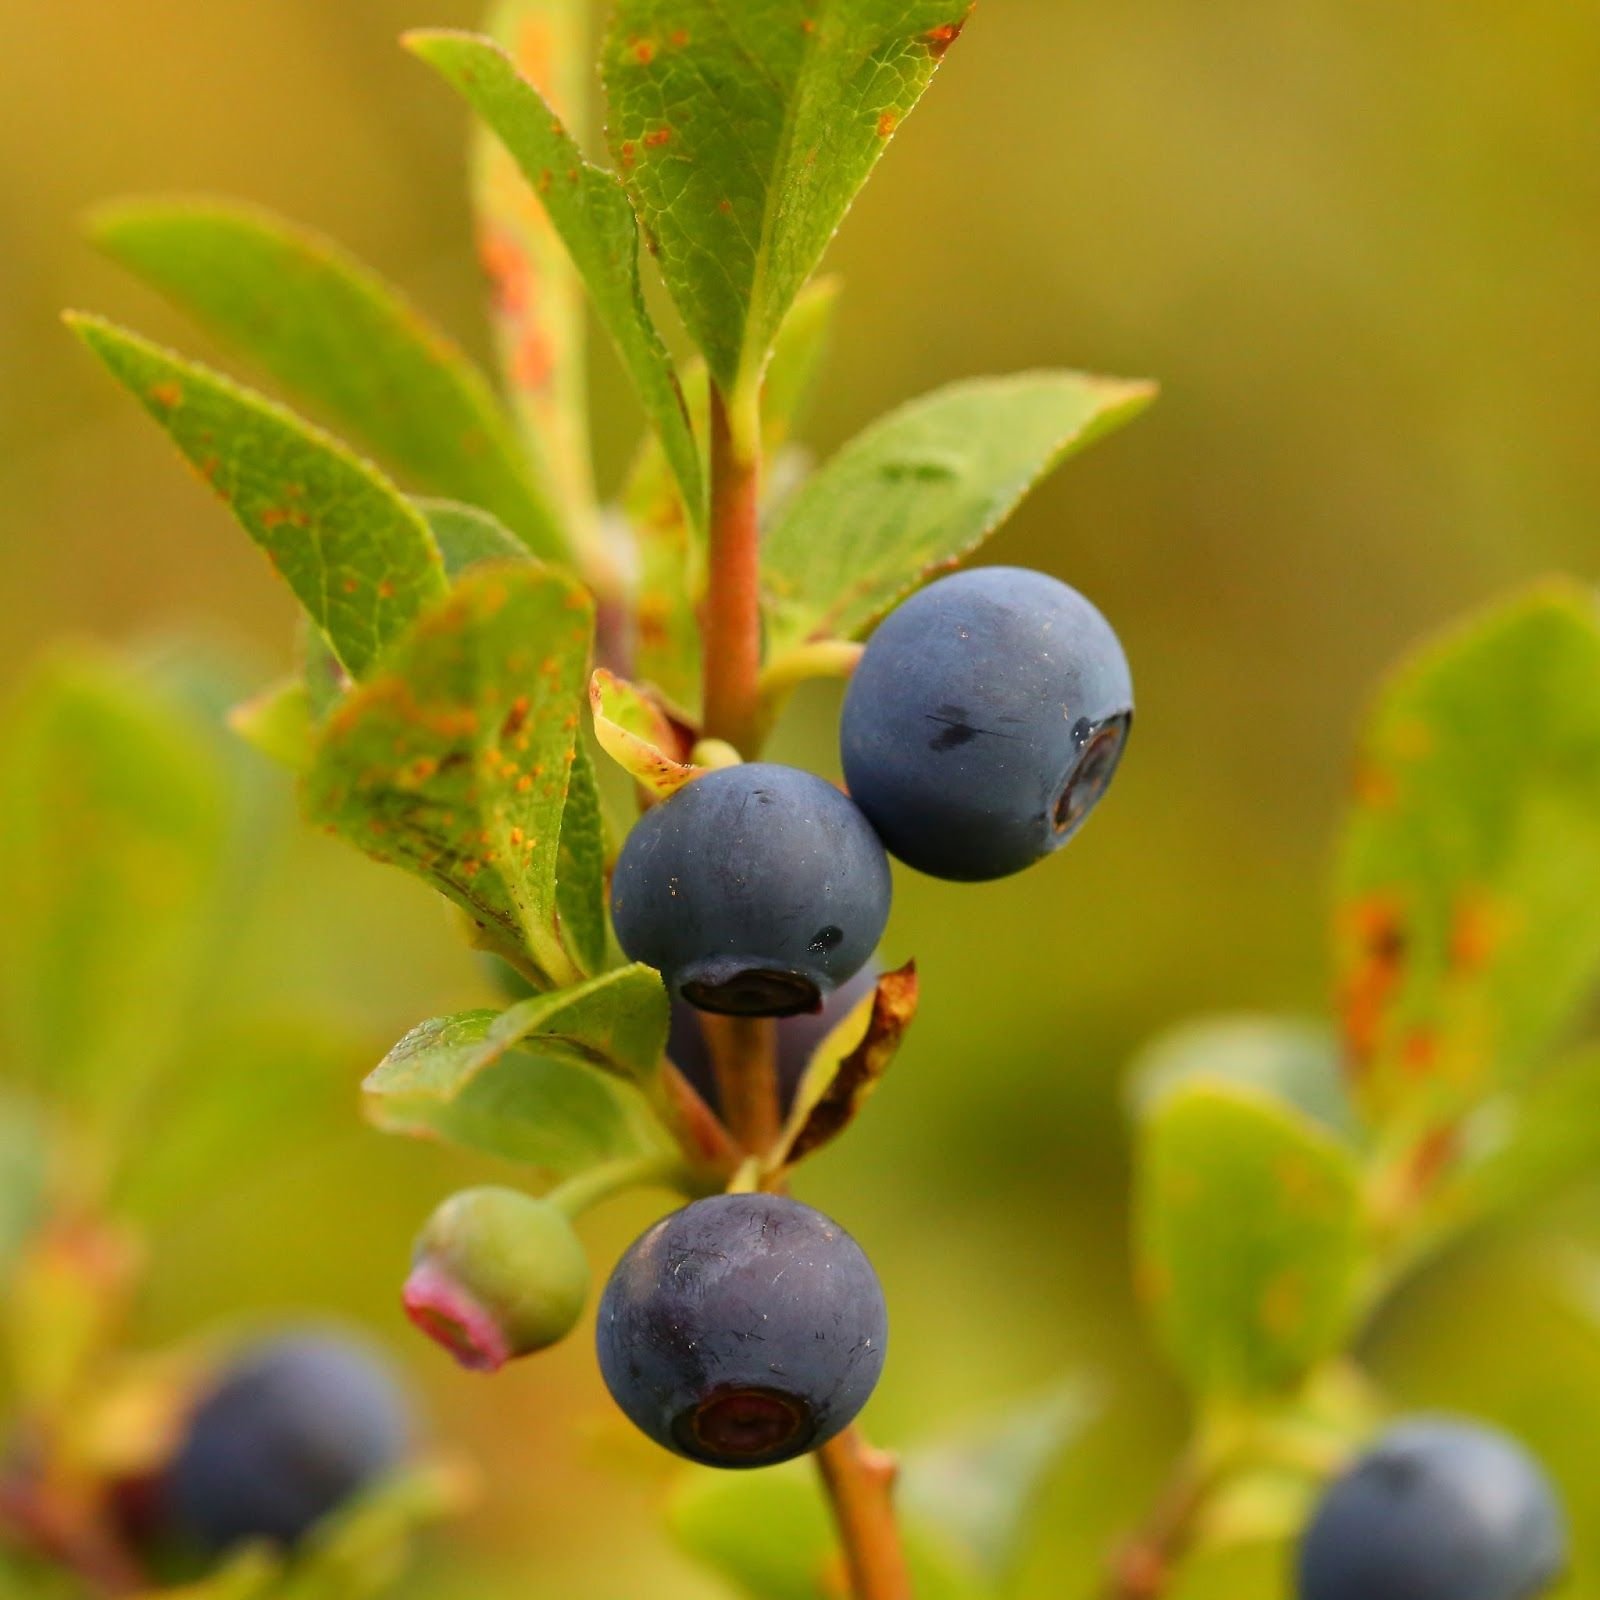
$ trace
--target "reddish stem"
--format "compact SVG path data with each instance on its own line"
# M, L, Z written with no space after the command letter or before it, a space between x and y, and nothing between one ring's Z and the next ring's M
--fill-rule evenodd
M713 386L711 398L711 488L708 591L704 614L704 731L708 737L725 740L747 757L753 755L758 737L761 654L760 556L759 522L761 465L756 425L738 427L719 388Z
M1197 1518L1206 1500L1206 1484L1200 1477L1184 1467L1174 1477L1144 1526L1121 1547L1112 1562L1105 1590L1105 1600L1159 1600L1167 1591L1172 1577L1194 1539Z
M912 1600L913 1589L894 1509L893 1492L898 1472L894 1457L869 1445L858 1430L850 1427L816 1452L816 1461L830 1502L845 1554L854 1600Z
M708 593L703 615L705 736L726 741L747 758L756 754L761 736L760 451L759 405L736 417L715 384L711 396L711 488ZM848 1568L854 1600L912 1600L912 1589L893 1508L894 1461L851 1428L818 1450L815 1457L831 1504ZM752 1154L770 1150L780 1131L774 1024L770 1020L707 1017L702 1020L713 1054L724 1118L736 1139Z
M0 1482L0 1530L8 1530L19 1543L78 1577L95 1594L109 1599L141 1593L147 1585L133 1559L103 1527L63 1514L30 1485L14 1482Z

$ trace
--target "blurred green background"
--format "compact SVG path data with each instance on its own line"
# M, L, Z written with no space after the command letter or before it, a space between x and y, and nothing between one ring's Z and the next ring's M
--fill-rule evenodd
M1029 1593L1089 1594L1095 1552L1144 1501L1180 1434L1179 1402L1135 1317L1127 1281L1119 1073L1141 1039L1195 1010L1322 1007L1325 869L1360 709L1379 671L1417 634L1509 584L1554 567L1589 575L1600 480L1600 331L1593 286L1600 241L1600 10L1563 0L1382 6L1362 0L1087 6L1056 0L988 0L855 212L831 259L847 281L841 333L808 438L825 452L893 403L959 375L1052 364L1160 378L1165 398L1137 427L1070 465L990 548L990 558L1047 567L1088 591L1122 630L1139 681L1140 727L1112 804L1067 856L1006 885L970 891L903 877L887 954L919 957L926 983L922 1021L856 1134L807 1173L802 1192L849 1224L880 1265L895 1313L894 1352L869 1425L893 1444L1025 1395L1066 1369L1102 1379L1109 1417L1053 1487ZM62 305L96 306L195 351L203 341L79 242L76 220L88 204L130 192L210 190L260 201L332 233L409 289L476 352L487 350L463 190L464 109L393 43L402 26L473 23L473 0L149 0L121 7L0 0L0 603L0 682L62 633L124 640L198 624L269 670L287 662L291 604L257 554L56 322ZM265 915L246 928L241 987L326 1016L349 1042L338 1117L229 1191L180 1211L160 1232L141 1333L154 1342L239 1310L330 1306L371 1322L410 1360L444 1438L487 1468L481 1509L434 1548L416 1596L711 1597L717 1588L662 1548L654 1514L673 1474L604 1404L584 1338L491 1383L459 1374L405 1332L395 1301L413 1227L475 1164L363 1130L353 1094L361 1072L414 1020L484 999L483 983L427 892L301 830L272 865ZM1484 1247L1431 1273L1380 1328L1372 1356L1400 1400L1476 1408L1515 1426L1558 1467L1590 1542L1600 1530L1590 1425L1600 1416L1600 1340L1566 1289L1600 1206L1567 1202L1560 1258ZM613 483L640 423L605 354L596 359L601 471ZM780 742L787 757L831 770L834 701L821 690L802 699ZM646 1201L613 1204L588 1229L602 1263L651 1215ZM1220 1592L1271 1594L1234 1574Z

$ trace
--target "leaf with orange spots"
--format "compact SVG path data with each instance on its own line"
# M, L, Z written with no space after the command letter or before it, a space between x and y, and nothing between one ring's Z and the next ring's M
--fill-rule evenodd
M596 737L603 750L645 789L658 798L667 798L697 776L700 770L689 762L688 739L659 706L633 685L600 668L591 677L589 695Z
M1136 1175L1136 1269L1145 1300L1170 1357L1196 1391L1211 1396L1241 1398L1287 1391L1339 1349L1348 1332L1364 1252L1359 1168L1350 1148L1294 1108L1266 1093L1196 1077L1162 1095L1140 1123Z
M334 243L257 208L202 200L160 201L140 200L105 209L92 220L93 238L103 250L258 365L297 397L369 447L418 488L484 507L514 529L532 551L557 561L571 555L563 518L549 490L532 473L516 432L484 374L409 301Z
M644 229L682 318L725 394L752 394L785 316L895 132L922 95L971 10L970 0L741 0L618 0L602 55L609 104L608 133L614 161L639 210Z
M594 540L596 511L589 431L585 309L582 283L549 216L508 150L483 122L475 120L472 141L473 193L479 256L488 281L491 319L504 383L521 426L525 447L541 467L578 540ZM511 57L521 72L569 128L584 126L594 77L586 6L567 0L497 0L485 21L483 31Z
M608 902L608 870L612 849L594 766L584 741L580 736L574 747L574 759L561 826L560 851L557 864L557 910L563 942L584 974L597 974L612 961L613 949Z
M381 652L447 586L440 556L423 518L388 481L335 440L271 401L100 318L71 314L67 323L132 393L271 560L350 672L361 677Z
M429 30L406 35L407 45L458 89L503 142L538 197L587 288L596 317L612 339L644 407L648 422L660 437L687 503L700 515L704 495L701 464L671 359L645 307L638 264L639 232L633 209L615 176L589 163L559 118L533 85L520 76L511 58L490 40L463 33Z
M475 1011L425 1022L405 1035L364 1084L369 1118L388 1131L430 1136L525 1163L552 1182L614 1159L671 1151L672 1138L650 1109L647 1097L665 1051L668 999L657 972L635 964L575 987L533 997L503 1012Z
M786 1126L766 1166L771 1174L790 1168L836 1140L854 1119L892 1063L917 1011L919 984L914 961L881 977L873 993L861 1001L821 1042L804 1072Z
M392 647L371 677L341 700L326 724L304 787L309 816L380 861L391 862L423 878L475 919L482 942L544 987L570 984L582 974L583 956L562 933L558 884L562 823L577 746L580 708L593 634L593 608L585 591L554 570L520 564L478 567Z
M930 574L961 561L996 530L1040 480L1070 456L1132 419L1150 403L1155 392L1149 384L1063 372L1042 372L959 383L922 398L879 421L841 450L805 484L771 530L763 550L769 658L775 659L817 637L856 637Z
M1549 583L1498 607L1425 648L1389 679L1363 737L1357 766L1362 775L1341 846L1334 927L1337 991L1346 1047L1359 1095L1370 1114L1399 1138L1423 1142L1450 1129L1480 1101L1525 1078L1583 1010L1600 978L1600 610L1588 588Z
M638 549L634 667L636 677L657 689L689 720L697 722L703 685L699 615L707 578L705 540L686 508L659 442L650 436L638 452L621 497ZM829 341L840 290L839 280L825 277L805 287L782 326L763 385L761 419L763 449L770 461L784 445L809 396ZM698 438L709 437L710 378L702 358L684 367L684 390Z
M1600 1170L1600 1049L1589 1043L1541 1073L1516 1096L1516 1103L1474 1129L1463 1160L1450 1170L1427 1199L1419 1230L1431 1244L1487 1223L1501 1223L1581 1185L1592 1184Z

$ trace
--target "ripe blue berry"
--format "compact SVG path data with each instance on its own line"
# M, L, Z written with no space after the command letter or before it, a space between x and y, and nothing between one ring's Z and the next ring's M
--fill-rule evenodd
M853 678L844 704L841 743L847 788L893 855L931 876L962 881L988 880L1016 873L1060 847L1077 831L1112 779L1131 727L1133 700L1129 668L1116 634L1098 610L1074 589L1042 573L994 566L952 575L913 595L876 629Z
M660 969L671 993L708 1012L782 1017L814 1010L826 995L861 969L878 945L887 920L892 884L884 850L860 811L836 788L812 774L779 765L757 763L707 772L641 818L627 839L613 878L612 909L619 942L630 958Z
M777 1065L780 1111L787 1117L812 1055L823 1040L875 987L879 976L876 961L870 963L826 997L820 1010L781 1019L776 1025ZM721 1113L721 1097L714 1064L700 1021L700 1012L683 1001L672 1001L667 1055L712 1110Z
M825 1443L857 1416L882 1372L887 1330L884 1299L876 1274L856 1242L826 1216L790 1198L765 1194L721 1195L691 1204L651 1228L626 1252L607 1286L600 1307L596 1339L602 1373L617 1404L642 1431L664 1447L709 1466L758 1467L789 1459Z
M187 1538L208 1551L220 1552L250 1539L292 1546L323 1519L401 1463L412 1426L408 1407L392 1375L360 1345L323 1332L284 1335L246 1352L225 1371L195 1409L168 1472L167 1488L175 1522Z
M1494 1430L1456 1421L1423 1418L1396 1425L1325 1492L1299 1550L1298 1600L1531 1600L1553 1584L1565 1568L1567 1542L1563 1516L1552 1489L1537 1462L1515 1442Z
M494 1372L510 1360L550 1347L572 1332L588 1293L589 1270L586 1255L568 1217L555 1206L507 1187L487 1186L456 1193L436 1209L418 1238L402 1301L414 1325L446 1348L468 1370Z

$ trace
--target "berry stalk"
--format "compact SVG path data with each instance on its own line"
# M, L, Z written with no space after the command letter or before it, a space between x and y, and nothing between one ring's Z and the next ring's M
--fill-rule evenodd
M759 1017L726 1017L705 1013L699 1023L710 1050L724 1121L742 1146L750 1155L763 1156L777 1142L782 1120L777 1063L776 1020Z
M761 475L759 392L735 408L713 383L711 397L711 476L708 593L702 623L704 666L704 735L728 743L748 758L757 754L761 731L760 487ZM871 1447L855 1428L849 1428L814 1453L849 1568L853 1600L911 1600L912 1588L891 1498L896 1472L893 1458ZM770 1019L707 1016L703 1018L728 1127L748 1151L764 1152L775 1142L781 1125L775 1025Z
M816 1452L816 1459L840 1535L855 1600L912 1600L913 1590L893 1506L893 1491L898 1469L892 1456L869 1445L857 1428L848 1428Z

